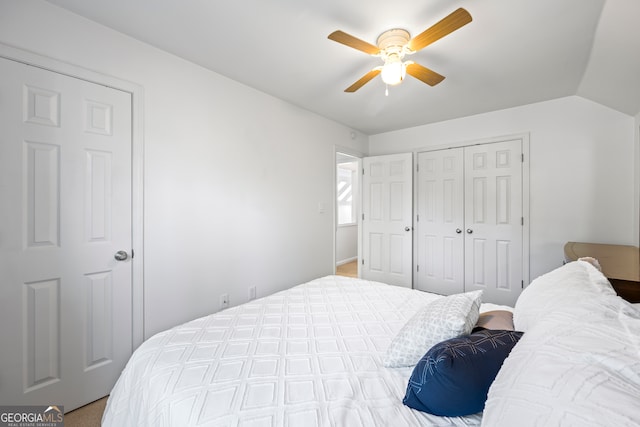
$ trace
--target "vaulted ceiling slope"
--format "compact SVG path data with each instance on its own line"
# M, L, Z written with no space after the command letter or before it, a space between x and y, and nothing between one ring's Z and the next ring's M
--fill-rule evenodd
M54 4L207 68L232 79L370 135L572 95L578 95L632 116L640 113L640 26L636 22L640 14L640 0L397 0L392 2L364 0L214 0L47 0ZM373 44L384 30L402 27L415 36L459 7L464 7L474 17L472 22L416 53L411 59L445 76L445 80L433 88L409 76L398 86L390 87L388 96L379 77L353 94L342 91L379 63L379 59L327 39L329 33L339 29Z

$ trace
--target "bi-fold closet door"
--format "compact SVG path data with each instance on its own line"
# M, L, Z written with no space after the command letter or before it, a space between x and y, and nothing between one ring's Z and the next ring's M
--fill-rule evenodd
M415 288L422 290L447 295L480 289L484 290L483 301L513 305L524 285L523 264L523 143L521 139L513 140L424 152L418 153L417 183L417 255Z

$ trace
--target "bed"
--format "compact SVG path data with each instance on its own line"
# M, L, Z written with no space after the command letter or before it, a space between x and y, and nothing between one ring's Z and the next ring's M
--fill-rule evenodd
M328 276L292 288L288 290L198 319L158 334L148 340L135 352L110 396L103 420L104 426L160 426L164 425L251 426L479 426L481 418L479 414L454 418L439 417L407 408L402 402L412 368L384 368L382 361L391 340L416 311L442 296L369 281L338 276Z
M154 336L137 348L111 393L103 419L103 426L420 426L607 425L601 421L615 418L616 426L640 424L640 315L638 309L617 297L608 283L590 263L577 261L536 280L523 292L514 309L490 304L479 305L478 312L513 311L516 329L528 330L511 351L490 387L485 411L461 416L440 416L410 408L404 404L421 361L416 366L387 367L390 350L415 316L449 297L347 277L329 276L183 324ZM584 334L589 316L604 326L604 332ZM611 401L611 410L601 412L610 418L599 418L590 395L598 400L599 408ZM580 388L582 371L589 367L589 388ZM589 301L585 309L570 308L582 299ZM562 337L550 339L558 329ZM562 401L564 406L554 405L554 401ZM568 280L572 286L559 286ZM567 361L576 365L568 370ZM613 375L613 381L602 380Z

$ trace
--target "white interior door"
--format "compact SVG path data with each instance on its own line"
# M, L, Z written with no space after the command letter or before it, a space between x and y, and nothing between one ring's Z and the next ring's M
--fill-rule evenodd
M465 181L465 291L480 289L484 290L483 300L498 304L514 305L523 287L523 207L522 184L522 140L512 140L503 142L465 147L466 176Z
M113 255L118 251L132 252L131 216L131 97L128 93L0 58L0 198L2 205L0 212L0 328L2 335L0 366L0 401L4 404L58 404L68 411L108 394L132 352L132 274L130 258L118 262Z
M412 287L412 261L413 233L412 229L413 201L413 164L412 153L398 154L363 158L363 209L362 230L363 240L361 270L361 277L367 279L400 286Z
M418 153L417 238L417 254L416 289L447 295L464 292L464 149L462 147Z

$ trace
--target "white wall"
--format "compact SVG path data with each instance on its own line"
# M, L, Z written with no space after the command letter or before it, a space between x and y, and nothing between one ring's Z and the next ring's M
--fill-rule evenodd
M144 120L136 123L144 126L145 144L144 271L145 337L165 328L219 310L219 294L229 293L231 306L247 301L249 285L255 285L260 297L333 271L333 224L334 144L366 152L367 137L357 134L353 140L350 129L245 86L41 1L3 0L0 4L0 42L136 83L144 88ZM325 205L325 213L319 213L319 202Z
M563 246L566 241L606 242L616 244L638 244L637 175L637 156L633 118L579 97L574 96L460 119L370 136L370 155L413 151L425 148L512 134L530 133L530 279L561 265L563 258Z
M357 258L358 252L358 225L344 225L342 226L338 226L336 232L336 265L340 265L352 261Z

